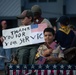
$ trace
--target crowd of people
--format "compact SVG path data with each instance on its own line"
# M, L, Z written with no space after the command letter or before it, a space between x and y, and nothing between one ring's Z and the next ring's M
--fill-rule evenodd
M41 57L42 58L46 60L45 61L41 61L41 64L55 64L55 63L58 64L60 63L65 64L69 63L65 58L64 50L65 51L66 51L72 47L76 47L76 35L72 29L71 30L70 23L70 18L66 16L62 16L58 19L57 20L56 22L58 22L60 26L60 27L57 31L56 28L54 29L50 21L47 19L43 17L42 16L42 11L40 7L41 6L35 5L33 6L32 6L30 10L25 10L20 14L22 15L17 16L17 19L21 19L21 26L26 26L34 24L38 24L45 23L47 24L47 28L45 28L43 32L44 36L45 43L39 44L30 45L26 46L19 47L15 49L16 51L16 55L15 55L17 59L16 61L15 58L12 62L14 63L12 64L40 64L39 62ZM3 40L2 35L2 30L7 29L7 23L4 19L2 22L1 20L0 31L0 55L4 56L9 60L7 61L11 61L11 58L14 59L11 57L12 55L11 49L3 49L3 45L2 44ZM0 58L0 70L3 70L4 68L4 59L2 58ZM75 61L74 64L76 63Z

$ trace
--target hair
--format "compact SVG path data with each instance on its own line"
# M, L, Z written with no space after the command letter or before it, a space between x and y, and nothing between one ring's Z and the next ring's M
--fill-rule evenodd
M58 22L60 22L60 24L64 24L62 25L67 26L70 24L70 18L67 16L64 15L60 17L57 21Z
M44 32L42 33L49 32L51 32L54 36L55 34L55 32L53 28L45 28Z
M0 21L0 26L2 22L2 21L6 21L7 20L3 19L1 20Z

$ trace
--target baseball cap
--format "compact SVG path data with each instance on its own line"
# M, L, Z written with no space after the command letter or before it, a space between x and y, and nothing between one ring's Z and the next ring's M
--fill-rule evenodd
M31 10L25 10L20 14L22 15L17 16L18 19L22 19L26 17L33 17L33 14Z
M39 5L33 5L31 9L31 10L33 13L37 12L38 13L42 13L42 11Z
M61 16L58 20L57 18L57 22L60 22L61 24L68 25L70 22L70 18L67 16Z

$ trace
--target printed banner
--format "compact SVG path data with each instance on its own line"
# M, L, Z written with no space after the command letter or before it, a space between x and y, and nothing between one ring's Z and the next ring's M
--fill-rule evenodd
M59 65L55 64L51 65L45 64L47 65L9 65L8 68L7 72L8 70L7 75L76 75L76 65L68 65L70 64L66 65L62 65L64 64Z
M45 24L31 24L33 25L24 26L16 28L8 29L2 31L4 40L3 44L3 48L13 48L22 46L27 45L35 44L44 42L43 30L48 26Z

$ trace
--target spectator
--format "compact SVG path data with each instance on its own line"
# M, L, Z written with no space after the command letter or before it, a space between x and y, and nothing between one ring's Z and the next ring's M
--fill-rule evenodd
M0 23L0 36L2 36L2 27Z
M38 61L40 57L41 56L45 57L46 61L45 60L44 64L50 64L59 63L63 60L61 59L64 58L64 54L63 53L60 49L60 46L59 46L54 42L55 34L54 30L51 28L46 28L44 31L44 35L45 43L41 45L40 46L38 49L38 51L35 58L36 60L37 65L38 63ZM42 60L42 62L43 62L43 61Z
M11 49L3 49L3 45L2 46L3 38L2 35L0 35L1 36L0 38L0 55L5 56L9 62L11 60ZM3 30L7 28L7 22L5 20L1 21L1 26L3 31ZM0 69L4 69L4 59L0 59ZM2 68L1 68L2 65ZM2 34L2 33L1 33Z
M2 34L2 26L0 24L0 46L2 46L1 40Z
M52 27L51 23L50 23L48 19L47 21L47 19L42 17L41 14L42 16L42 11L39 5L33 5L31 8L31 10L34 14L34 24L46 23L47 25L47 27Z
M18 63L21 64L33 64L34 63L34 59L38 46L39 45L34 44L36 45L31 45L19 47L17 50L18 50ZM18 16L18 19L22 19L21 20L22 25L27 26L28 25L32 25L33 23L33 13L29 10L24 10L20 16Z
M63 49L71 48L70 47L72 42L75 35L73 31L71 30L70 29L68 25L70 24L70 18L66 16L62 16L56 21L59 22L61 27L59 29L56 34L56 39L59 44L60 44Z

